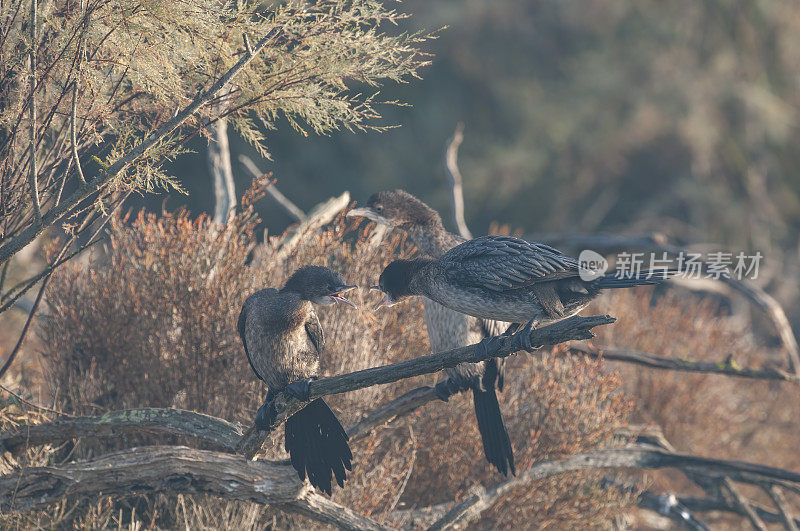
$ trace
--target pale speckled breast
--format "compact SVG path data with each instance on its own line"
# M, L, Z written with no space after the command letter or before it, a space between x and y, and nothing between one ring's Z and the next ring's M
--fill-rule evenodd
M428 336L433 352L439 352L470 345L478 342L483 338L478 320L462 313L456 312L437 303L423 296L424 316ZM450 377L462 377L477 376L482 373L479 364L462 363L455 368L445 369L445 373Z
M312 316L313 311L308 303L286 300L273 300L273 304L255 305L248 310L245 332L250 360L254 368L271 390L281 390L294 381L302 380L319 374L319 354L310 339L305 329L305 322ZM302 312L291 316L299 319L286 319L291 315L286 310L294 307L295 311ZM304 305L297 309L298 304Z

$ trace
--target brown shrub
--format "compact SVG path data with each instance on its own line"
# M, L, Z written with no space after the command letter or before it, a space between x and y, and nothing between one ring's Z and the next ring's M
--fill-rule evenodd
M248 424L266 392L252 373L234 327L243 298L261 287L279 286L294 269L306 264L326 265L343 273L348 281L365 287L374 284L382 267L396 256L409 256L414 250L398 233L378 245L371 244L371 228L348 224L341 217L322 230L305 235L295 249L284 249L287 239L272 238L265 244L255 244L253 217L247 211L222 230L204 217L193 220L185 213L136 216L132 223L119 219L112 226L107 258L95 260L86 268L66 267L54 277L50 292L51 318L40 330L53 395L63 410L84 414L127 407L172 406L193 409ZM354 444L355 470L347 486L334 492L334 500L380 519L395 508L420 507L462 497L473 483L493 484L502 479L484 461L470 397L463 394L446 404L435 402ZM527 355L511 360L501 404L521 470L540 459L563 456L606 444L613 430L623 423L631 404L619 394L620 378L604 372L599 362L546 355L540 360ZM379 312L333 307L319 309L328 348L322 364L325 375L347 372L429 353L419 299ZM479 526L507 527L518 521L538 521L545 525L598 525L630 503L629 498L598 487L599 474L579 473L540 482L489 512ZM308 527L310 522L248 505L200 497L158 496L141 496L110 502L109 514L126 513L125 521L164 526L218 527L229 514L232 527L263 527L275 521L282 527ZM330 398L330 402L345 425L411 387L435 381L435 374ZM82 526L101 521L99 505L88 504L83 511L73 511L67 521ZM360 289L352 298L366 308L378 297ZM92 449L99 452L111 446L107 441Z
M800 469L796 435L800 430L800 388L795 384L734 378L717 375L653 370L626 364L608 363L622 374L625 392L636 399L632 421L661 425L667 439L680 451L719 458L742 460L795 470ZM742 329L740 323L730 318L717 304L690 292L668 290L656 299L650 287L634 290L618 290L598 299L593 309L598 312L610 312L618 318L616 325L599 329L597 344L637 349L663 356L708 361L723 362L730 356L743 367L780 366L785 364L786 353L758 345L750 331ZM703 494L681 475L676 473L648 474L654 480L653 488L671 492ZM756 498L768 506L773 505L762 493L754 492ZM713 515L703 515L711 524Z

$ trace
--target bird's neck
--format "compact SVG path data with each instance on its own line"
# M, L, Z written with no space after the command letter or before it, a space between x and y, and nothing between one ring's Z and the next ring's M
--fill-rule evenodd
M425 268L434 262L434 260L427 258L419 258L409 262L408 266L405 272L405 281L407 288L408 295L424 295L424 289L428 282L428 275L425 274Z
M464 239L447 231L441 223L437 223L419 224L409 227L406 231L421 253L428 255L434 258L438 258L449 250L465 241Z

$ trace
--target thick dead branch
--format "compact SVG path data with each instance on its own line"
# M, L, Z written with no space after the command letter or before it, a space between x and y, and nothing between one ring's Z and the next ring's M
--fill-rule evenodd
M458 164L458 150L463 140L464 123L459 123L456 127L453 135L449 140L445 148L444 161L445 175L446 173L451 196L451 208L453 221L457 228L459 233L463 238L472 239L472 235L467 226L464 213L464 204L462 178Z
M266 192L297 222L303 222L306 218L306 214L289 199L277 189L274 183L266 188ZM251 158L244 155L239 155L238 160L248 171L254 179L260 179L267 174L260 171Z
M253 46L253 54L243 54L239 61L213 84L210 88L198 96L188 105L108 168L96 178L82 185L72 194L57 206L53 206L42 218L41 222L28 226L17 235L0 245L0 264L5 262L20 250L35 239L44 229L56 223L93 194L101 190L136 160L170 135L204 105L211 101L221 89L233 79L274 37L279 29L274 28Z
M266 505L274 505L344 529L361 530L382 530L387 529L373 520L358 514L315 493L308 484L301 483L291 465L266 462L250 462L239 456L180 447L141 447L110 454L85 462L58 467L30 467L0 478L0 511L15 512L39 509L67 497L81 497L94 498L100 495L129 494L136 492L166 492L192 494L209 494L232 500L248 501Z
M360 439L366 436L377 428L386 424L399 417L409 414L427 403L438 399L434 388L429 386L423 386L407 392L396 399L389 402L372 411L360 421L346 430L351 441Z
M707 458L665 451L646 446L632 446L625 448L593 451L568 457L562 460L541 462L518 476L488 488L478 487L471 496L451 508L428 529L433 530L449 529L457 524L463 525L473 521L514 489L554 475L578 470L640 468L646 469L677 468L686 473L701 473L709 477L723 480L727 478L741 482L757 485L764 483L788 486L796 488L800 487L800 473L745 462Z
M13 453L21 452L30 446L46 444L56 444L69 440L80 438L91 438L114 437L145 432L164 434L188 436L232 452L241 438L243 429L240 425L215 417L199 413L177 409L144 408L117 411L94 417L80 417L43 424L23 426L13 431L0 432L0 448Z
M499 337L489 345L477 344L403 361L388 365L312 381L310 385L310 400L323 396L342 393L440 371L463 362L479 362L494 357L504 357L520 350L513 337ZM591 328L612 323L616 320L609 316L594 316L588 317L574 316L572 317L531 331L530 337L533 347L556 344L572 340L593 338ZM306 404L284 393L280 393L274 398L277 414L272 430L302 408ZM250 458L257 453L266 437L252 426L241 440L239 450Z
M794 375L781 370L772 368L750 369L741 367L731 358L718 362L693 361L677 358L664 357L637 350L603 347L597 347L581 344L574 344L569 347L571 351L586 355L593 358L621 362L632 363L656 369L691 372L710 373L745 378L766 380L799 381Z

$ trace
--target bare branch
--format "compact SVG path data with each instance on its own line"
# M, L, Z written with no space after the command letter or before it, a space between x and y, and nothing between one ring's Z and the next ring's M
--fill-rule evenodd
M779 511L782 519L782 523L787 531L798 531L798 526L796 521L792 514L788 504L782 491L777 485L763 485L762 488L768 494Z
M746 516L739 507L723 499L709 498L682 497L677 500L683 505L695 512L722 511L738 514L742 516ZM783 522L782 516L778 513L772 512L762 507L755 503L751 502L750 504L761 519L767 522L776 523ZM794 519L794 525L800 525L800 520Z
M749 283L742 282L732 278L724 278L720 280L753 302L767 314L778 332L782 342L787 350L790 363L794 371L796 378L800 379L800 348L789 321L783 309L776 299L761 289Z
M33 321L51 276L51 273L44 277L44 278L25 322L21 331L17 342L2 367L0 367L0 380L3 377L10 367L21 348L27 336L30 325Z
M722 483L731 496L735 504L745 513L753 528L759 531L766 531L766 526L764 523L756 513L748 501L743 496L730 478L727 477L722 480Z
M520 347L512 336L499 336L489 343L480 343L403 361L396 363L317 380L310 382L310 400L323 396L342 393L440 371L463 362L479 362L495 357L505 357L518 351ZM530 331L531 344L536 348L546 345L552 345L572 340L593 338L591 328L615 322L615 318L608 316L594 316L588 317L574 316L570 318ZM274 400L277 413L273 429L304 407L305 403L285 393L279 393ZM250 458L256 454L264 441L265 434L251 426L242 439L238 450Z
M451 208L453 221L457 228L460 235L466 239L472 239L472 235L467 226L464 214L464 204L462 178L458 164L458 150L463 140L464 123L458 123L453 135L449 140L445 148L444 161L445 172L450 190L451 196Z
M42 226L42 215L38 189L37 160L36 154L37 138L37 118L35 94L36 90L36 51L37 43L36 36L37 14L37 5L36 0L31 0L30 9L30 34L31 46L29 55L30 77L29 111L30 131L30 160L29 187L37 224Z
M372 519L358 514L315 493L308 484L301 483L292 467L286 464L248 461L240 456L181 447L144 447L108 454L93 460L59 467L31 467L0 477L0 511L17 512L38 509L67 497L85 497L94 498L100 495L129 494L133 492L166 492L196 494L210 494L228 499L254 502L264 505L274 505L344 529L361 530L387 530Z
M14 454L24 451L27 447L51 443L55 444L78 438L92 438L115 437L145 432L164 434L188 436L228 451L234 450L243 432L242 426L219 418L195 412L177 409L143 408L116 411L93 417L79 417L42 424L21 426L17 430L0 432L0 447Z
M648 469L677 468L684 472L699 473L721 480L728 478L747 483L758 485L764 483L776 485L790 485L796 489L800 484L800 473L745 462L707 458L659 450L644 446L631 446L626 448L593 451L575 455L559 460L538 463L518 476L500 483L490 488L476 487L472 495L454 506L428 529L433 530L451 529L456 524L464 525L477 519L484 512L493 506L504 496L509 494L515 488L526 486L541 479L566 472L590 469L613 469L636 468Z
M603 347L598 347L582 344L571 344L569 347L571 351L597 359L638 364L654 369L719 374L728 376L766 380L778 380L794 382L799 381L795 376L779 369L768 368L756 369L741 368L731 357L721 362L692 361L678 358L663 357L637 350Z
M350 193L346 191L337 197L333 197L326 201L317 205L314 208L303 221L292 228L280 239L274 252L269 255L270 260L279 261L283 259L296 249L302 238L310 232L314 231L329 223L342 211L350 204Z
M374 430L379 427L386 424L396 418L409 414L429 402L439 399L433 387L427 386L416 388L385 404L372 411L360 421L347 429L348 435L351 441L360 439L366 436Z
M295 221L302 222L306 220L306 214L289 199L277 189L274 183L265 189L272 197ZM238 159L243 166L247 169L253 178L258 179L262 178L267 174L260 171L251 158L244 155L239 155Z

